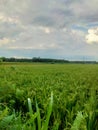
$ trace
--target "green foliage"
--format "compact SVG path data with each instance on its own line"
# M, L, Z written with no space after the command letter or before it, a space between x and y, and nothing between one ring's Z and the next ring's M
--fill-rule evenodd
M30 120L32 120L32 128L33 130L37 130L36 129L35 119L37 118L37 122L38 130L48 130L49 124L49 120L52 112L53 100L53 93L51 93L51 98L50 103L47 109L46 119L42 121L44 122L41 122L41 120L40 112L37 102L36 103L36 113L33 114L32 103L31 105L31 100L32 99L28 98L28 105L30 116L30 118L29 122L31 122Z
M82 112L78 112L78 113L75 120L74 121L73 126L72 124L71 130L79 130L81 125L81 121L82 122L84 118L82 114Z
M8 114L8 110L7 106L4 110L0 111L0 121Z
M89 95L91 95L89 99L89 101L86 105L87 113L86 112L87 115L86 120L86 124L87 130L94 130L98 129L98 100L96 95L96 91L93 89L92 91L91 89L91 94Z
M33 130L31 129L39 130L75 130L73 129L80 130L97 130L98 128L98 65L76 64L30 64L26 63L22 64L16 63L18 64L12 63L13 64L6 63L0 64L0 130ZM53 94L50 99L50 93L53 92ZM29 106L29 112L27 111ZM16 111L13 113L13 109ZM28 103L26 102L28 98Z
M53 93L51 93L51 100L47 110L46 119L42 124L42 130L48 130L49 120L52 112L53 100ZM39 119L39 121L40 121L40 120Z
M4 117L0 123L0 128L2 129L3 128L7 128L10 124L14 117L15 116L12 115Z

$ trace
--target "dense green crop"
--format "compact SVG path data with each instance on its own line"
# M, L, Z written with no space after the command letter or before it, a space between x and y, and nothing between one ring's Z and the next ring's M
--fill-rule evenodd
M37 64L27 63L21 64L23 63L17 64L6 64L2 63L0 66L0 129L3 130L47 130L45 129L54 130L98 130L98 65L84 64ZM28 108L28 99L30 99L31 105L31 109ZM51 96L51 92L53 92L53 100L51 104ZM48 113L50 109L50 114Z

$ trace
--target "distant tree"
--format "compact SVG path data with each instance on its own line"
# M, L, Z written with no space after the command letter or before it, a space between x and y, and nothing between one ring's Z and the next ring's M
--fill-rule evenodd
M1 56L0 59L0 65L3 61L2 57Z
M3 61L1 57L0 59L0 63Z
M0 62L2 62L6 61L6 58L4 57L0 57Z

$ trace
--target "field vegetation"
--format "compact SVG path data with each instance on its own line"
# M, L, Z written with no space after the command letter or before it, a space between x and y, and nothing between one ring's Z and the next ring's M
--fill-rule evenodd
M23 63L1 63L0 66L0 130L98 130L98 64L57 64Z

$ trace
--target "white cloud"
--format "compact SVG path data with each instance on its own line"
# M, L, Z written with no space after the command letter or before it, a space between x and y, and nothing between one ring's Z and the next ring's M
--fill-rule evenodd
M48 27L40 26L39 25L38 29L42 30L44 33L49 34L54 31L53 30L53 29Z
M40 44L38 47L38 45L32 46L20 46L22 47L18 46L13 46L9 47L9 49L14 50L36 50L37 48L37 50L41 49L45 49L45 47L42 47L44 46Z
M49 34L50 33L50 29L49 28L45 28L45 33Z
M48 44L48 45L44 43L40 44L35 44L32 46L33 45L29 46L24 45L26 46L16 46L14 45L15 46L10 46L9 49L14 50L41 50L54 49L60 49L61 47L55 43Z
M4 37L3 39L0 39L0 46L1 46L11 43L16 41L9 38Z
M93 28L88 30L88 34L86 36L86 42L89 44L98 43L98 26L97 28Z
M8 24L8 22L13 24L14 23L16 24L21 22L19 20L18 17L13 17L15 16L11 17L6 15L2 13L0 13L0 21L3 22L7 22Z
M64 27L62 30L63 32L67 32L67 28Z
M13 58L23 59L28 58L29 60L30 57L19 56L15 56L14 54Z

